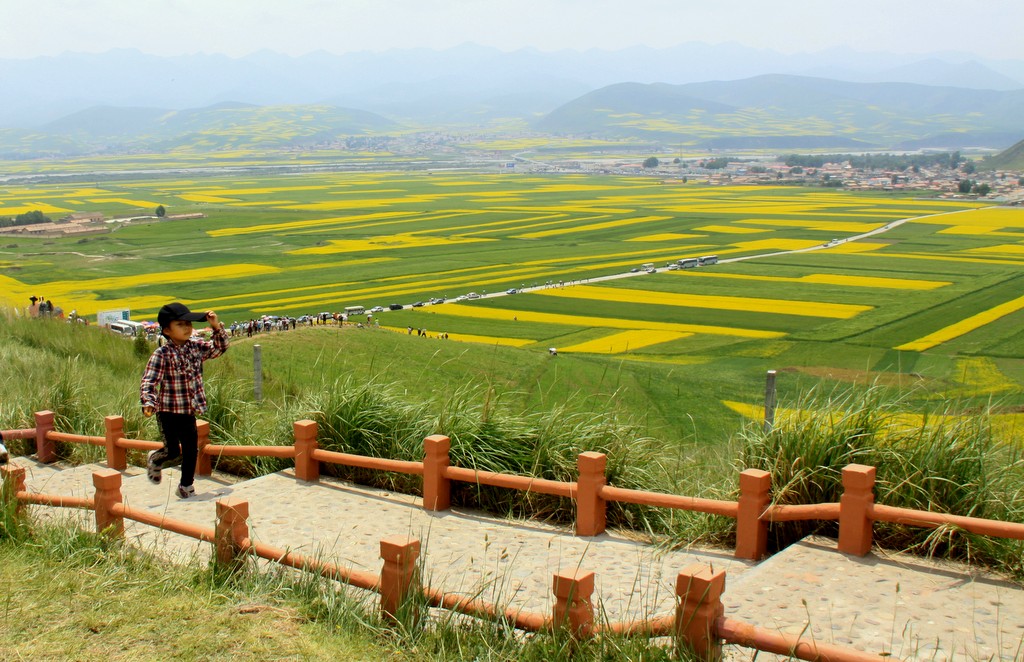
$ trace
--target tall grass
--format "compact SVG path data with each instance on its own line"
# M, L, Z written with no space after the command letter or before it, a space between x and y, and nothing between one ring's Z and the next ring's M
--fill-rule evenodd
M993 425L994 406L978 413L951 401L917 421L910 421L898 402L884 398L882 389L872 388L865 391L822 392L810 390L794 409L802 413L784 418L767 434L758 426L750 426L742 433L741 467L760 468L771 472L773 502L781 504L837 502L842 494L841 471L849 462L876 466L876 501L887 505L1015 522L1024 521L1024 458L1018 441L1000 436ZM949 525L932 530L877 522L874 540L883 546L999 567L1019 577L1024 576L1022 542L969 534ZM783 547L810 533L837 534L836 523L787 522L770 525L770 538L775 549Z
M977 412L950 400L915 423L906 417L907 403L881 387L830 392L812 389L789 408L808 413L781 420L768 435L754 425L719 447L674 445L642 435L643 426L622 417L614 406L595 414L593 406L575 407L572 397L557 398L558 405L525 413L504 401L519 399L480 379L433 398L411 398L404 386L374 375L312 380L305 373L280 386L281 398L255 403L249 383L232 364L213 361L207 367L206 384L213 443L291 445L294 420L311 419L318 423L320 445L328 450L420 461L424 436L440 433L451 437L453 465L560 480L575 480L577 455L584 450L607 453L609 482L617 486L714 498L735 498L737 469L761 467L773 475L773 500L781 504L831 502L840 499L842 467L853 462L878 466L877 496L879 503L1011 521L1024 521L1024 466L1020 446L993 427L990 411ZM0 362L9 369L0 385L0 428L32 427L34 410L53 409L59 430L102 436L104 415L124 415L126 437L159 439L155 422L140 415L137 390L145 359L134 352L132 344L110 334L58 322L7 318L0 326ZM1023 577L1022 544L964 534L948 527L932 530L877 524L876 541L888 546L1000 566ZM735 529L728 518L611 503L608 523L665 535L677 544L728 543ZM571 522L573 502L556 497L457 483L452 493L455 503L500 513ZM384 472L324 467L345 479L415 493L420 489L420 478ZM215 466L244 476L263 475L292 465L279 459L221 458ZM780 523L770 527L772 545L778 549L811 532L835 534L834 524ZM58 452L72 462L98 461L102 449L61 443ZM9 446L15 454L32 452L31 442L14 441Z

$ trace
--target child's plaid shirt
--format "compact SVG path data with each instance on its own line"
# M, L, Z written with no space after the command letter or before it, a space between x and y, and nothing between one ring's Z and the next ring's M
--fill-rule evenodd
M141 404L162 412L197 415L206 411L207 407L202 374L202 365L205 360L215 358L224 353L228 347L228 337L224 329L213 331L210 342L193 336L184 344L179 346L170 342L155 350L148 361L141 382Z

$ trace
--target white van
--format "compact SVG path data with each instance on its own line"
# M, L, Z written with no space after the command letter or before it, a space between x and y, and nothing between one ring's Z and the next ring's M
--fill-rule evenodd
M129 337L133 337L144 334L144 326L139 322L128 320L119 320L121 321L112 322L106 327L111 331L118 334Z

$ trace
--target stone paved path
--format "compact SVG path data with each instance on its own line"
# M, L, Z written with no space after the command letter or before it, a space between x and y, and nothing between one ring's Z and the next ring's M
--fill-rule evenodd
M197 497L183 502L173 495L178 471L167 469L161 486L150 485L142 468L132 467L122 473L125 502L210 527L215 522L214 502L223 496L246 500L250 505L250 532L256 540L374 573L380 572L379 539L393 535L410 535L421 539L428 584L521 609L551 613L551 575L558 570L580 568L596 572L595 606L609 621L626 620L673 613L676 572L692 563L709 563L726 570L725 616L789 634L804 634L820 641L905 660L1024 660L1024 589L960 565L932 563L918 558L876 551L861 559L836 552L832 539L808 539L757 565L733 559L730 550L666 550L612 533L579 539L566 530L534 522L510 521L459 508L441 513L424 512L417 498L325 479L316 485L297 481L290 470L242 482L223 476L197 478ZM28 469L27 487L31 491L81 496L92 495L91 473L103 465L90 465L60 470L22 457L11 461ZM127 521L126 534L133 543L180 561L209 559L210 545ZM70 518L92 528L91 512L32 507L40 516ZM726 657L733 660L755 659L753 650L727 646ZM761 652L757 660L777 659Z

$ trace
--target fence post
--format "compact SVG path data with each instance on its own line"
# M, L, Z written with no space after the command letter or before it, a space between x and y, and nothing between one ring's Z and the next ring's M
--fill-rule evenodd
M25 467L15 466L2 466L0 469L0 477L1 475L4 483L0 487L0 499L4 503L15 502L15 512L20 513L23 509L24 505L16 499L17 492L25 492L25 481L26 471Z
M450 506L451 490L451 480L445 476L445 471L450 465L450 438L442 435L432 435L424 438L423 506L425 510L434 511L440 511L447 510Z
M553 623L555 628L567 628L570 635L574 638L588 638L592 636L594 617L591 599L595 583L595 576L593 572L577 569L572 571L555 573L553 577L553 591L556 599L553 608Z
M576 501L577 508L576 521L576 536L595 536L605 531L607 503L600 495L601 488L607 484L606 476L607 456L603 453L587 451L579 454L577 459L578 475Z
M112 506L122 504L122 496L121 492L122 478L121 473L110 468L93 471L93 482L95 489L94 504L97 532L113 539L124 537L124 521L122 516L114 514Z
M295 471L297 479L312 482L319 482L320 472L319 462L313 458L313 452L318 449L317 435L319 430L315 421L306 419L294 422L293 426L295 457Z
M54 420L55 416L52 411L45 410L35 413L36 447L37 460L42 463L51 463L57 460L56 445L54 441L47 439L47 433L54 430Z
M709 565L697 564L688 567L679 573L676 584L676 593L679 599L677 605L675 621L679 654L682 656L686 648L704 660L721 660L721 638L717 635L715 621L724 615L724 606L720 600L725 587L725 570L714 571Z
M838 549L842 552L859 556L865 556L871 549L873 533L873 521L870 516L870 509L874 502L874 488L876 473L876 467L857 464L848 464L842 471L843 494L840 499L840 508Z
M249 503L244 500L229 498L216 500L216 531L215 535L216 561L218 566L234 571L240 566L240 555L242 551L242 542L249 537L249 531L247 523L249 516Z
M196 475L201 476L210 476L212 473L212 459L210 455L206 453L206 448L209 444L210 425L208 421L197 419L196 423L197 431L197 452Z
M124 418L121 416L108 416L104 417L105 435L106 461L108 468L122 471L127 468L127 450L118 446L116 442L124 436Z
M398 620L401 607L411 595L416 583L416 564L420 551L420 540L405 536L392 536L380 540L380 556L384 561L381 574L380 592L381 596L381 612L385 618L394 621Z
M771 473L756 469L747 469L740 473L740 494L738 502L737 531L737 538L734 556L741 559L758 560L767 554L767 523L759 519L770 503L769 493L771 484Z
M765 403L763 431L766 434L771 432L774 426L775 414L777 400L776 387L776 370L768 370L766 374L765 399Z
M262 356L260 344L253 344L254 390L254 398L257 403L262 402L263 396L262 371Z

